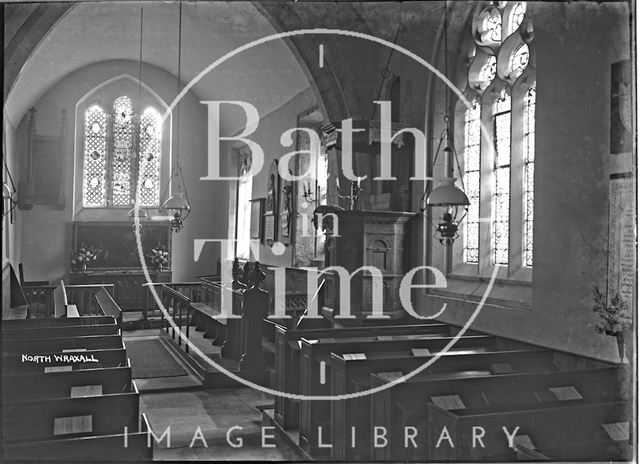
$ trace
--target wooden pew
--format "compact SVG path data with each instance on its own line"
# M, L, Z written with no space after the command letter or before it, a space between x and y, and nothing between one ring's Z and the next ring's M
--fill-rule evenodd
M44 440L73 435L78 436L93 436L98 435L121 434L125 425L131 430L136 430L138 422L138 392L134 392L88 397L43 399L45 400L12 402L3 406L3 427L5 443L25 441Z
M494 366L507 363L513 364L515 372L525 372L557 369L553 362L553 352L549 350L515 350L472 353L467 350L457 351L455 347L423 371L432 378L445 376L451 379L472 375L490 374ZM378 423L372 424L370 410L370 398L366 396L342 401L331 401L330 427L333 446L332 451L332 459L346 460L361 459L369 459L371 430L373 425L387 425ZM331 395L342 395L371 389L370 374L397 368L401 374L408 374L428 362L434 356L398 356L390 354L371 359L351 359L347 356L333 354L331 362ZM355 438L357 446L350 447L352 426L356 429Z
M19 277L19 282L21 287L30 286L46 286L50 283L47 281L25 281L23 263L19 263L18 265Z
M54 317L59 318L63 317L67 317L67 311L68 301L64 283L65 282L61 280L58 286L54 289L53 293L54 303Z
M3 376L3 404L19 401L34 401L52 398L67 398L76 395L86 395L88 391L95 395L105 395L131 392L131 367L115 367L75 370L62 372L30 373ZM98 387L96 388L78 388L76 387Z
M300 363L301 342L303 338L314 339L370 338L396 336L414 336L438 334L443 335L452 334L458 330L446 324L435 322L423 323L425 324L336 328L327 327L307 329L299 328L290 329L275 323L276 343L276 360L275 364L276 390L294 394L299 394L301 390ZM284 429L294 429L298 427L299 421L299 402L283 397L276 397L275 408L275 419ZM327 319L315 319L311 321L323 321L328 324Z
M619 400L570 400L566 401L547 402L528 407L508 406L448 410L432 403L428 403L428 427L429 459L466 461L477 460L511 460L515 452L510 448L502 427L512 432L518 427L517 435L526 435L543 454L546 447L553 448L560 444L564 447L578 447L591 444L610 445L613 441L602 425L629 421L631 402ZM483 439L484 446L472 446L472 427L483 427L486 433ZM436 446L445 425L454 445L453 449L448 441ZM610 456L608 460L622 460L624 456Z
M57 366L71 366L72 370L80 369L106 368L125 366L127 365L127 356L125 348L116 348L114 349L103 349L79 351L75 354L83 354L88 357L92 357L98 360L98 363L73 363L63 360L56 361L54 355L61 355L60 351L52 352L24 353L25 354L41 355L49 358L53 361L44 363L34 362L25 362L22 357L23 353L15 353L11 354L3 353L2 362L2 369L3 375L11 375L23 373L44 373L46 367Z
M109 316L114 318L119 326L121 325L122 321L122 311L111 295L107 291L103 286L95 295L95 298L98 304L100 309L105 316Z
M102 316L84 316L80 318L72 318L68 319L64 318L52 319L35 319L11 320L3 321L2 326L3 332L8 330L34 328L47 328L70 327L80 327L100 325L114 325L114 321L112 317Z
M427 368L430 377L446 375L452 377L485 374L489 374L493 366L508 361L517 362L520 370L524 371L545 368L555 368L552 361L552 352L548 350L514 350L493 352L466 350L458 351L456 346ZM366 359L352 359L347 355L332 355L330 375L332 381L331 390L332 395L342 395L370 389L370 373L397 368L401 374L409 374L429 361L433 356L414 356L409 353L403 355L393 353L381 354L368 354ZM331 403L331 421L332 441L335 445L332 450L334 459L364 459L368 458L371 423L368 396ZM351 436L351 427L355 427L357 447L346 447L347 435Z
M627 441L622 440L594 443L583 443L578 445L564 446L560 442L556 448L545 448L544 453L539 451L528 448L527 445L516 444L516 456L518 461L548 461L559 462L557 461L592 462L631 461L633 454L633 448Z
M2 344L3 353L32 353L53 352L59 352L66 349L93 349L122 348L123 346L121 335L97 335L73 337L59 337L45 338L37 340L9 340L3 339Z
M427 460L427 444L425 440L417 440L417 447L410 446L404 447L405 427L415 427L419 437L426 437L427 411L427 399L432 396L449 395L454 387L458 391L499 391L520 392L528 390L540 390L559 385L573 385L581 391L591 390L609 392L612 396L620 384L620 380L624 373L619 367L602 363L603 367L586 370L574 369L551 371L518 372L501 374L481 373L462 376L456 374L441 376L434 376L427 373L422 373L400 383L369 396L372 425L382 425L386 427L389 446L382 448L370 448L372 460ZM391 371L371 374L371 388L380 387L399 377L403 372Z
M27 319L30 315L30 309L25 295L12 266L10 265L10 289L9 308L3 306L2 311L2 317L3 321L14 320L22 320Z
M113 324L100 324L98 325L62 326L56 327L45 327L27 328L3 330L2 335L3 339L8 340L18 340L22 339L27 340L38 340L43 338L60 337L73 337L95 335L116 335L120 333L117 325Z
M221 355L228 358L239 360L242 354L242 289L235 283L230 286L219 282L208 282L203 280L203 288L205 292L205 301L191 303L192 313L189 325L194 326L196 331L204 332L203 337L212 339L213 344L221 347ZM224 298L231 306L231 312L235 317L222 317L222 302Z
M400 339L356 338L307 340L302 338L301 371L302 382L301 393L306 396L327 395L331 393L331 354L363 354L368 357L375 353L383 357L388 357L390 353L404 352L399 357L422 360L411 356L411 349L427 349L432 352L440 351L454 338L434 335L426 335L430 338ZM304 450L315 456L321 457L330 453L328 448L319 448L318 437L318 426L325 426L323 431L329 433L328 427L330 408L329 401L301 401L300 424L300 444ZM494 351L502 348L503 342L491 336L481 335L462 336L456 343L456 349L472 349L478 351ZM325 383L321 383L321 373L324 369ZM330 434L323 441L328 441Z
M140 417L140 424L136 430L128 430L125 439L124 428L118 433L104 435L73 438L56 438L56 439L3 444L3 450L4 458L11 461L16 460L42 460L43 456L62 461L94 462L98 459L105 462L122 461L141 461L148 462L152 461L153 448L148 446L148 435L151 428L146 414L142 413Z

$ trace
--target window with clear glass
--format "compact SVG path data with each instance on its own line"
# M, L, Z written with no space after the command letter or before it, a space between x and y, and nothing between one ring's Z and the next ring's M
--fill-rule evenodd
M84 164L83 179L83 202L84 206L95 207L106 206L106 183L107 131L106 127L107 123L107 114L97 105L93 105L86 110L84 127L85 137Z
M479 245L479 213L480 191L480 154L481 132L480 105L475 99L471 104L471 108L467 108L465 114L464 161L464 186L470 203L466 217L463 241L464 262L469 263L478 263L479 255L478 251Z
M506 266L506 277L517 274L528 280L530 274L519 270L533 266L533 228L536 90L535 57L532 51L533 27L527 16L527 2L493 2L475 13L469 32L467 55L465 100L473 103L471 108L466 107L457 113L458 120L456 127L464 133L463 170L463 184L470 204L461 229L462 243L452 257L456 264L474 264L475 268L460 266L460 272L490 275L492 263Z
M509 258L509 235L510 213L510 179L511 157L511 97L504 91L495 103L493 116L494 126L494 146L495 150L494 173L493 211L493 262L497 264L508 264Z
M248 174L251 163L248 155L242 163L240 170L240 179L238 184L237 217L237 229L236 233L237 245L237 255L239 258L250 259L250 234L251 212L252 176Z
M535 88L530 88L527 92L525 100L524 111L524 137L523 141L524 163L524 184L523 188L524 192L524 219L523 246L524 264L529 267L533 265L533 222L534 214L533 210L534 206L534 171L535 149L535 116L536 94Z
M84 120L83 196L82 201L83 207L129 207L135 202L136 188L140 185L141 206L159 206L160 186L161 139L162 135L160 114L155 108L148 108L141 114L135 114L132 99L125 95L114 99L109 115L98 105L92 105L85 111Z

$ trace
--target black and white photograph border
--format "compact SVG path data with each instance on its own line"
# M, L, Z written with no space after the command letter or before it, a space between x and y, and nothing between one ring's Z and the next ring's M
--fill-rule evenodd
M273 461L278 462L637 462L637 3L630 1L275 1L0 1L3 16L2 423L0 458L3 462Z

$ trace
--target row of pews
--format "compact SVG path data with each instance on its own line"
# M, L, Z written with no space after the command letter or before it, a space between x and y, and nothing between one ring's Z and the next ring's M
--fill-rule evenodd
M632 408L628 370L625 366L595 360L468 330L444 353L460 329L443 323L333 328L324 320L325 326L313 328L276 326L276 390L308 397L352 395L349 399L304 400L277 397L272 419L277 427L313 459L402 461L409 460L461 461L570 460L625 460L630 458L629 429ZM425 369L391 387L385 386L414 372L437 355L442 355ZM372 389L376 392L357 395Z
M96 460L152 460L152 449L148 445L149 425L146 416L139 411L139 395L123 343L119 326L120 310L107 292L95 294L104 315L96 316L80 316L82 309L67 303L64 283L55 289L56 317L44 318L2 318L2 441L3 459L11 460L54 459L64 462L72 460L87 461Z

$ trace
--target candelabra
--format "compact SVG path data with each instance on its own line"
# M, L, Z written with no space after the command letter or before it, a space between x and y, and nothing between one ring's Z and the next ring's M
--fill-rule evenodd
M357 180L350 182L350 194L344 194L341 188L339 183L339 179L336 178L337 196L342 199L347 199L349 202L349 210L356 210L357 205L357 201L362 190L361 183L361 179L357 177Z
M304 200L308 203L315 203L318 201L319 197L319 192L320 188L316 183L315 188L313 193L312 191L311 182L307 182L307 184L303 186L303 196Z

